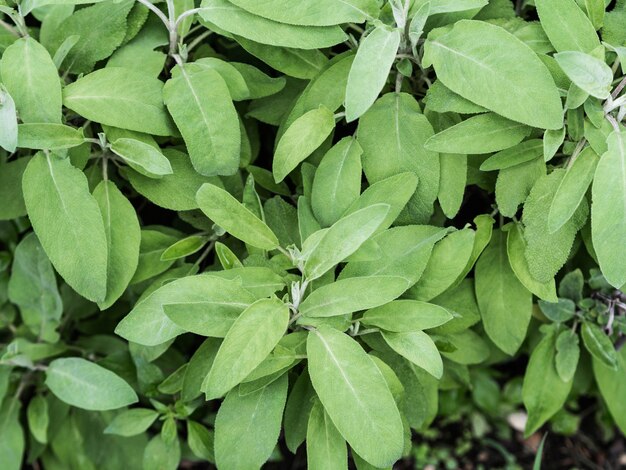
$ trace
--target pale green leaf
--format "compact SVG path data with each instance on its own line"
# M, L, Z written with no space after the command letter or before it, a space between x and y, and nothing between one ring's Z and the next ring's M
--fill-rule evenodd
M159 150L148 144L131 138L119 138L112 143L110 147L111 151L122 158L127 164L140 173L148 177L159 177L165 175L172 174L173 171L169 161Z
M364 325L374 326L390 332L403 333L433 328L441 325L447 322L453 318L451 314L444 308L437 305L419 301L407 300L397 300L365 312L361 320Z
M553 55L559 65L573 83L590 95L602 99L607 99L610 94L613 77L613 73L611 69L605 62L598 59L591 55L577 51L566 51Z
M382 336L390 347L396 352L401 355L414 364L423 369L439 380L443 373L443 362L435 344L431 338L425 333L421 331L411 331L402 333L382 332Z
M600 46L600 42L593 26L591 22L580 8L575 0L535 0L537 11L543 28L551 42L557 51L578 51L588 53Z

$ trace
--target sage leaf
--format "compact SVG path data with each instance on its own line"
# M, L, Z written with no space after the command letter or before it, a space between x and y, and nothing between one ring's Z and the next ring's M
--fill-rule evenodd
M85 141L83 134L82 129L76 129L65 125L53 123L27 123L18 125L18 146L23 148L36 149L48 149L50 150L72 148L80 145Z
M17 146L18 130L17 116L15 102L4 85L0 84L0 146L10 153L14 152Z
M346 443L342 436L335 426L319 400L315 400L309 416L306 436L307 446L307 462L308 468L323 468L329 466L337 469L348 468L348 457Z
M154 410L143 408L134 408L122 412L116 416L106 428L105 427L104 433L118 435L126 437L134 436L142 433L148 429L154 422L158 418L159 414Z
M422 330L436 327L444 324L453 318L451 314L444 308L434 304L419 301L407 300L396 300L384 305L369 310L364 313L361 322L366 325L380 328L389 332L402 333Z
M622 348L618 353L618 368L608 367L601 361L592 357L593 371L601 396L616 424L622 432L626 427L626 407L623 401L619 399L626 390L626 382L624 373L626 370L626 349Z
M575 51L564 51L554 55L554 57L562 69L571 80L575 84L590 95L602 99L607 99L610 94L613 77L613 73L610 67L603 61L583 52Z
M389 466L401 456L403 447L403 428L399 412L392 395L381 373L373 361L355 341L346 335L329 327L322 326L308 334L307 346L308 366L312 384L325 410L340 433L355 451L375 467Z
M605 365L614 369L617 369L618 362L617 353L614 346L608 336L601 328L594 324L588 321L582 323L581 334L583 343L590 354L596 359Z
M382 336L391 348L414 364L423 369L436 378L440 379L443 373L443 363L440 355L434 342L427 334L421 331L413 331L401 333L382 332Z
M570 330L560 332L556 340L556 345L555 366L558 374L563 382L570 382L573 378L578 364L580 352L578 335Z
M111 151L122 158L127 164L140 173L148 177L159 177L165 175L172 174L173 172L170 162L159 150L150 145L135 139L127 138L121 138L114 141L110 147Z
M61 400L73 406L88 410L108 410L120 408L138 401L137 395L127 382L116 374L94 363L81 358L63 358L52 361L46 371L46 384L55 396Z
M575 0L536 0L535 3L542 27L557 51L577 51L588 53L600 46L599 39L591 22L580 8Z

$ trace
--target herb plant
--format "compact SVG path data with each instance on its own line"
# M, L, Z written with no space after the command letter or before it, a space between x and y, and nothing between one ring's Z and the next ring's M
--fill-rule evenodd
M308 468L346 469L351 458L358 469L385 468L416 452L411 441L447 416L465 412L464 392L489 421L525 408L527 436L550 420L562 433L579 397L596 397L622 432L626 432L626 348L622 348L626 323L626 136L622 122L626 114L626 1L607 8L605 0L262 0L60 0L0 0L0 461L6 470L22 468L176 469L182 461L212 462L220 469L252 469L305 451ZM525 376L503 382L495 369L529 355Z

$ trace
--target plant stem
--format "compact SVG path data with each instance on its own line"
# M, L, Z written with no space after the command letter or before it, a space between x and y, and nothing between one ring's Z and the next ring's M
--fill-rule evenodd
M169 29L169 21L168 19L163 12L148 0L137 0L157 15L168 29Z

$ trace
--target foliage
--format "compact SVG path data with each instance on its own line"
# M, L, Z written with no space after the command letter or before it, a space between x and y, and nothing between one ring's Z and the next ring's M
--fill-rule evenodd
M577 399L591 396L600 400L597 421L626 433L626 296L626 134L621 122L626 115L626 2L607 8L603 0L300 0L166 0L0 0L0 460L5 470L18 469L24 462L44 468L176 469L182 460L213 463L222 469L252 469L305 449L310 468L348 468L349 457L359 469L389 468L404 457L421 455L411 438L429 430L434 421L469 412L477 430L526 409L525 434L529 436L550 420L554 432L568 434L578 428ZM502 374L509 364L525 364L524 378Z

